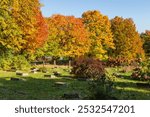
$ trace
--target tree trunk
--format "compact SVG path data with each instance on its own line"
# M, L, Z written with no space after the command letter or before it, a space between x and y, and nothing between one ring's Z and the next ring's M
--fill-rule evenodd
M55 67L56 65L56 60L54 58L54 63L53 63Z
M72 58L69 58L69 62L68 66L70 69L72 62Z
M71 66L71 60L69 60L69 69Z
M45 61L43 59L43 69L45 65Z
M43 61L43 69L45 65L45 57L42 57Z

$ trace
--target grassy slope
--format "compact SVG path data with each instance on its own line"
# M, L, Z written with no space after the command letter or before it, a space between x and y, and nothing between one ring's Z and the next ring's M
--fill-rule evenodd
M86 91L87 82L82 81L78 81L69 77L73 77L71 76L68 77L69 74L61 68L57 68L54 70L58 71L59 71L62 73L62 77L54 78L55 79L44 78L44 74L51 74L51 73L53 70L49 70L49 73L38 73L34 74L30 73L29 76L30 77L20 77L15 75L15 72L10 72L0 71L0 99L39 99L63 99L62 97L64 93L77 93L79 94L81 99L85 97L87 93ZM55 86L55 82L59 82L67 82L68 85L66 86ZM22 81L11 81L10 79L11 77L20 78L26 79Z
M121 73L117 72L120 71L114 68L112 68L107 70L111 73L116 73L121 77L117 77L115 81L116 90L115 90L113 95L119 99L123 99L138 100L150 100L150 88L137 87L136 83L147 83L143 81L133 80L132 80L130 76L132 72L125 73Z
M64 69L68 69L66 68L56 68L55 70L59 71L62 73L62 77L60 77L53 79L44 78L44 73L31 74L30 72L29 77L22 77L26 80L22 81L12 81L11 82L10 77L19 77L15 75L15 72L8 72L0 71L0 99L63 99L62 97L64 93L70 93L74 92L79 94L81 99L83 99L88 96L88 92L89 93L87 89L88 85L88 83L84 81L78 81L70 77L73 77ZM150 99L150 89L148 88L140 88L136 86L136 82L142 82L140 81L131 80L129 76L131 74L129 73L121 73L119 74L123 77L117 78L116 78L115 82L116 88L114 91L113 96L117 97L119 99ZM68 85L66 86L62 86L58 87L53 84L58 81L67 82ZM109 69L108 71L112 73L117 72L119 72L114 69ZM49 69L49 74L52 74L50 73L54 70Z

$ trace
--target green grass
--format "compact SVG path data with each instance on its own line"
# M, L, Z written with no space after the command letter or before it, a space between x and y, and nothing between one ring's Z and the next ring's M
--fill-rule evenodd
M5 100L9 99L12 100L44 100L63 99L64 92L65 93L78 93L80 97L80 99L87 99L87 98L89 94L88 87L88 82L84 81L77 81L72 74L71 76L67 70L67 67L59 67L54 69L48 68L49 73L38 73L34 74L30 73L28 77L24 77L16 76L15 72L12 72L0 71L0 99ZM113 97L115 97L118 99L134 99L143 100L150 99L150 88L145 88L137 87L136 83L139 83L144 81L140 81L132 80L130 77L131 72L125 73L121 73L117 72L120 70L115 68L110 68L106 70L111 74L114 73L120 73L121 77L117 77L114 82L115 86L115 88L113 91ZM50 74L54 71L58 71L62 73L61 77L57 77L53 79L47 78L44 77L44 74ZM55 86L55 82L65 82L68 84L65 86ZM11 81L10 79L11 77L24 79L25 80L17 81Z
M148 83L148 81L142 81L130 79L132 78L130 77L132 73L132 71L124 73L119 72L120 70L120 68L110 68L106 70L110 71L108 72L112 74L115 73L116 73L121 77L116 77L115 82L114 80L115 87L116 85L115 90L113 94L114 97L117 97L117 99L123 100L121 99L130 100L128 99L133 100L150 100L150 88L147 88L139 87L135 84L138 83Z
M85 98L87 94L87 90L85 90L88 85L87 86L87 82L83 81L79 81L73 78L73 76L68 73L68 72L63 69L65 68L56 68L52 70L49 70L49 73L34 73L36 74L31 73L30 72L28 77L24 77L16 76L15 72L10 72L0 71L0 99L19 99L24 100L28 99L32 100L35 99L42 100L63 99L64 92L65 93L78 93L81 99ZM52 74L52 71L58 71L62 73L62 76L51 79L52 78L46 78L45 79L44 74ZM55 86L55 82L66 82L67 84L67 86ZM11 81L10 79L11 77L16 78L20 78L25 80L17 81ZM66 67L65 69L67 69Z

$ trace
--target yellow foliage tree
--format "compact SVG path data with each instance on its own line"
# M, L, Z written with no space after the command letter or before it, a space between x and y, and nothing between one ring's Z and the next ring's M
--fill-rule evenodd
M90 36L89 39L90 37L91 43L90 50L88 54L89 56L98 58L103 59L107 59L108 57L108 51L111 47L113 50L114 46L112 33L110 27L111 29L111 24L107 16L102 15L100 12L95 10L96 11L88 11L83 13L82 17L85 27L88 31Z
M121 18L123 17L116 17L115 18L111 20L112 27L111 28L114 36L113 39L114 37L115 48L116 48L112 53L113 57L117 57L125 59L128 62L130 62L138 58L143 58L143 60L145 55L144 53L143 46L142 48L143 44L142 41L137 31L136 30L135 24L134 23L132 19L131 18L127 19Z

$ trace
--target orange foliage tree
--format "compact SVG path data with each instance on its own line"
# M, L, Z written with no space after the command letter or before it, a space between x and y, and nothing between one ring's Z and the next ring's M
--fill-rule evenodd
M136 32L136 27L132 19L128 18L130 19L123 19L122 17L118 17L118 16L111 20L112 27L111 25L111 27L114 37L113 37L115 45L115 49L116 48L112 53L113 57L117 57L121 58L126 59L127 62L131 62L131 61L136 59L139 58L144 58L143 44L141 39L137 31Z
M72 58L84 55L86 53L89 51L90 41L88 38L88 33L84 27L83 22L82 24L82 19L76 18L73 16L54 15L53 15L52 17L48 18L47 17L47 21L49 29L49 36L46 44L47 48L47 50L46 50L49 54L49 55L53 56L64 57L72 57ZM51 50L53 51L48 51Z
M40 11L40 5L39 0L12 0L12 15L15 19L17 24L21 30L22 32L22 40L20 42L22 47L21 49L21 53L28 52L34 52L36 48L37 48L43 45L46 39L48 34L47 29L47 27L44 19Z

